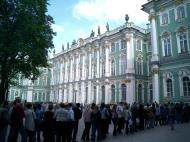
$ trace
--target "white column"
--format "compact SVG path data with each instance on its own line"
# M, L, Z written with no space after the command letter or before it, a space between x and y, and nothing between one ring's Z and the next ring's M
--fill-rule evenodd
M59 95L58 93L59 97L57 98L59 98L58 103L62 102L63 98L62 92L62 88L60 86L58 92L59 90Z
M27 102L32 102L33 90L33 86L28 86L27 97Z
M96 77L98 77L99 79L100 75L100 50L98 48L97 53L97 68L96 66L97 71L95 72L97 72Z
M111 103L109 102L111 101L110 98L111 100L110 94L111 96L110 91L110 86L111 85L107 84L105 86L105 104Z
M76 76L75 80L78 81L79 79L78 80L79 74L78 75L79 71L79 55L76 59L76 73L75 71L76 75L75 78Z
M90 80L88 83L88 101L87 99L88 104L92 102L92 89L91 85L92 87Z
M60 76L59 83L60 84L64 83L63 82L63 65L62 61L58 62L60 63L60 74L59 78Z
M82 66L82 80L86 79L85 78L85 55L83 55L82 58L83 63Z
M83 81L81 84L81 101L84 105L85 101L85 83Z
M134 66L134 59L135 61L134 56L134 38L132 34L131 35L127 35L127 69L126 73L135 73Z
M89 69L89 73L88 76L89 74L88 79L90 79L92 78L92 49L91 52L89 54L89 67L88 71Z
M102 101L99 100L101 99L100 96L100 88L99 83L96 87L97 90L96 95L97 95L96 98L96 104L98 104Z
M152 8L150 11L150 16L151 28L152 26L151 30L151 34L152 50L152 60L151 58L152 65L151 70L152 68L153 75L152 79L153 83L153 101L157 101L155 102L159 103L159 82L158 69L159 71L158 66L158 60L159 62L158 54L157 33L156 18L156 14L154 10Z
M109 43L107 41L106 46L106 63L105 76L108 77L109 77Z
M130 77L130 82L127 83L127 103L131 104L135 102L135 79L133 76L131 79Z

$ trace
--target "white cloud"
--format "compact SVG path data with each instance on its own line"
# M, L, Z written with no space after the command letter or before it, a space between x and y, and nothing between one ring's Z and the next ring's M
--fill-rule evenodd
M54 24L52 24L53 31L59 33L60 33L64 32L64 29L62 25Z
M104 23L104 25L107 21L123 22L121 21L125 22L125 14L128 14L130 18L129 21L136 23L142 23L147 22L148 18L147 16L148 16L145 12L141 11L141 6L147 2L147 0L79 0L79 2L74 6L73 13L74 17L80 19L80 18L84 18L88 20L93 22Z

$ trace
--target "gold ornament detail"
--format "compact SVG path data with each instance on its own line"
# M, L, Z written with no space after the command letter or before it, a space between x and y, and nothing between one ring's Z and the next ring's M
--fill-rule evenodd
M151 73L152 71L152 74L159 74L159 69L157 68L153 68L155 69L152 69Z

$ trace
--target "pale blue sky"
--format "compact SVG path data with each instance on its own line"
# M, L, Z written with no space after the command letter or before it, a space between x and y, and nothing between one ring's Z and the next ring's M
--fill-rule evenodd
M48 7L48 12L54 19L55 23L53 26L54 31L58 33L53 40L55 47L56 53L60 52L62 47L62 43L66 47L67 42L72 43L73 39L77 40L81 37L86 38L90 35L92 28L97 34L97 29L99 24L102 33L104 33L106 28L105 27L106 23L108 22L110 26L110 30L115 28L124 24L125 22L124 18L126 13L128 14L130 18L129 21L135 23L136 25L145 27L148 22L148 16L145 12L141 11L141 5L147 2L147 0L132 0L134 1L128 0L49 0L50 5Z

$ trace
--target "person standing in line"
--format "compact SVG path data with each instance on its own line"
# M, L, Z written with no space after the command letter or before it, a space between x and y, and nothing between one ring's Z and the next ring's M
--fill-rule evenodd
M7 102L3 102L2 107L0 107L0 142L5 142L6 134L7 134L7 130L9 122L9 118L8 103Z
M67 131L68 127L67 129L68 124L67 126L68 120L67 122L68 118L68 110L67 110L65 105L62 103L60 103L60 107L55 111L54 118L56 122L56 142L61 142L61 136L62 138L62 142L68 142L67 139L67 135L68 129Z
M41 139L42 125L44 115L42 109L41 104L39 104L38 103L37 108L35 112L36 116L36 126L37 138L37 142L41 142Z
M175 114L175 108L173 103L171 103L170 105L169 103L168 110L168 120L172 131L173 130L174 130Z
M117 129L118 119L118 115L116 109L117 109L117 105L115 105L117 104L113 105L112 110L112 120L114 127L113 132L113 136L116 136L117 134Z
M78 128L79 120L80 120L82 116L82 112L80 108L80 103L77 103L76 106L73 107L74 116L73 129L73 139L72 140L73 142L77 142L76 139L77 134L78 130Z
M53 127L54 123L54 118L53 120L54 113L52 112L53 108L53 106L54 105L50 104L48 105L48 109L44 114L43 128L44 142L53 142L55 141L54 134L54 125Z
M100 141L102 140L101 129L101 113L98 106L93 103L91 108L92 108L91 118L92 124L91 140L93 142L95 142L96 138L96 131L97 133L97 140Z
M21 101L20 98L17 98L14 102L13 108L11 109L10 116L10 130L8 138L8 142L17 142L19 132L21 135L21 142L26 142L25 131L23 124L23 120L25 117L24 109L22 103L21 105Z
M31 103L27 103L26 105L25 116L25 123L24 127L25 125L26 135L26 141L29 140L29 142L34 142L35 140L35 122L36 116L32 108L32 104Z
M89 141L89 139L90 141L89 136L91 125L91 117L90 119L91 115L91 111L92 112L89 105L87 105L84 110L83 115L83 119L85 124L85 128L82 135L81 140L84 141Z
M72 103L69 103L67 106L68 117L67 122L67 142L71 142L72 140L72 135L74 123L74 112L72 108Z

